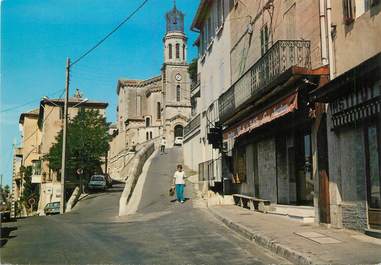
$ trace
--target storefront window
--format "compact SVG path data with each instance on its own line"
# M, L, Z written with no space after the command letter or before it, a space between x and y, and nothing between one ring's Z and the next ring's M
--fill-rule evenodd
M377 127L374 125L368 127L367 131L367 135L368 141L367 140L368 155L368 159L369 185L368 189L369 193L369 208L381 208L381 202L380 179L380 167L379 163L378 142Z
M313 201L313 184L312 175L311 144L311 136L308 132L307 134L298 135L296 141L298 148L298 153L294 155L296 155L297 174L296 179L297 199L297 203L301 205L312 205Z
M235 152L234 167L234 179L236 183L241 183L246 181L246 156L245 147L244 146L236 148Z

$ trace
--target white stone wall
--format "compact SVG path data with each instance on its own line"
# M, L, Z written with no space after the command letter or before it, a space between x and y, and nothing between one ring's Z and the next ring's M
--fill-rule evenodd
M198 166L202 161L202 157L200 154L200 150L202 150L202 148L199 135L200 135L199 130L195 131L191 133L192 136L186 139L183 145L184 161L184 165L191 169L195 171L198 171Z
M198 113L201 113L201 123L200 127L201 131L199 136L201 143L191 142L185 144L185 145L189 144L193 145L190 149L200 148L199 153L202 162L218 158L220 155L219 151L211 148L213 147L207 143L207 135L210 124L209 122L214 122L218 120L218 107L216 102L221 94L229 88L231 84L230 71L230 52L231 46L230 25L229 14L226 18L223 26L216 35L212 44L209 44L209 49L205 51L205 54L200 54L198 62L198 71L200 74L200 91L201 95L197 102ZM213 103L217 111L211 111L210 108ZM227 9L229 5L229 1L225 0L224 4ZM215 13L215 5L210 10ZM218 168L217 172L222 172L221 168ZM220 180L221 176L215 176ZM186 163L190 163L188 160Z

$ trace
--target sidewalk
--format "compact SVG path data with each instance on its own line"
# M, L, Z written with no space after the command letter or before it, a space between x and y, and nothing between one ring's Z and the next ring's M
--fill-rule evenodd
M381 240L367 236L361 233L355 231L340 229L327 228L313 224L307 224L297 221L291 220L286 217L256 212L236 206L214 206L209 208L210 212L218 219L230 228L245 237L249 239L296 264L381 264Z

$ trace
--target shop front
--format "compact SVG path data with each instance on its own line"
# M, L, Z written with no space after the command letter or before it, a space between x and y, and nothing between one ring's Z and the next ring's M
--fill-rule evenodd
M262 111L226 129L224 133L224 141L229 143L230 149L230 175L232 179L231 189L233 193L238 193L253 196L258 198L270 200L273 204L313 206L314 192L314 184L312 170L312 152L311 125L313 120L309 115L310 109L305 105L304 94L297 89L285 96L280 100L273 102Z
M350 228L359 230L374 229L381 229L381 158L380 154L381 140L381 53L334 79L326 85L314 91L311 95L316 101L328 103L328 114L327 118L328 130L328 147L330 168L329 172L331 180L331 215L334 217L332 221L333 226Z

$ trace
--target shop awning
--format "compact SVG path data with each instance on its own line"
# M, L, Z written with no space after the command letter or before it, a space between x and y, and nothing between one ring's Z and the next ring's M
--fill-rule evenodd
M233 139L238 137L252 130L272 121L285 115L292 112L298 108L298 93L296 92L279 101L270 107L263 111L229 128L224 132L223 136L224 140Z

